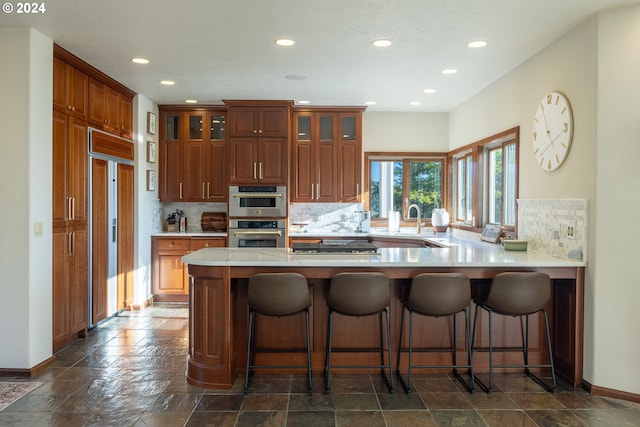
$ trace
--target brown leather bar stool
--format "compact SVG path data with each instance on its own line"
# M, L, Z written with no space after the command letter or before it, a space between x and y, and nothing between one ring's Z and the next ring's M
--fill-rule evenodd
M248 291L248 325L247 352L244 393L247 394L250 381L256 368L307 368L308 376L308 391L312 393L312 382L310 344L309 309L311 305L311 299L306 278L299 273L259 273L249 278ZM306 343L307 365L283 365L269 366L265 365L255 366L255 352L270 352L265 349L256 349L256 313L268 316L288 316L305 312L306 330ZM305 351L295 349L290 352Z
M551 297L551 282L549 276L543 273L535 272L505 272L497 275L493 278L487 298L473 300L476 304L474 316L472 343L472 351L489 351L489 385L485 384L476 377L476 382L488 393L492 392L493 378L493 368L524 368L526 374L549 391L555 392L557 388L547 313L544 308L548 303ZM493 331L492 318L493 313L516 317L525 317L525 333L523 347L494 348L492 340ZM529 315L542 312L544 319L550 364L530 364L528 355L529 347ZM488 311L489 329L489 348L475 347L475 339L479 308ZM493 351L523 351L524 365L493 365ZM531 372L528 368L551 368L552 386L548 385L539 377Z
M391 393L393 392L393 385L389 315L390 295L390 287L388 279L383 273L371 272L352 273L339 273L332 277L329 289L328 304L329 309L326 350L325 379L325 392L329 392L331 385L331 368L381 368L382 375ZM332 340L333 316L334 312L347 316L361 317L379 314L380 320L380 349L340 349L332 350ZM331 360L332 351L337 352L380 352L382 362L378 365L332 365ZM384 361L384 348L385 344L383 328L383 313L386 320L386 343L388 351L388 365ZM384 374L384 369L388 369L388 377Z
M415 276L412 280L408 297L403 302L396 373L403 384L407 393L411 393L411 376L412 368L440 368L453 369L454 376L473 394L474 388L474 377L471 356L471 341L467 308L471 301L471 293L470 280L465 274L457 273L426 273ZM451 347L443 348L413 348L413 313L425 316L434 317L451 316L453 327L451 341ZM448 352L452 354L452 365L414 365L412 361L413 352ZM467 364L458 364L456 354L456 314L464 312L466 345L467 351ZM409 312L409 348L402 348L405 317L405 312ZM402 353L408 353L408 371L406 384L400 372L400 365ZM458 372L459 367L468 369L470 376L470 382L465 381Z

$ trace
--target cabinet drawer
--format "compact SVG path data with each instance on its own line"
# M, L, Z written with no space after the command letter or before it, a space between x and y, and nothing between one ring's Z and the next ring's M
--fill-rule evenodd
M191 239L190 248L191 251L195 251L203 248L214 247L225 247L226 243L224 238L204 239L199 238Z
M188 252L190 248L190 240L187 238L183 239L154 239L154 244L157 250L182 250Z

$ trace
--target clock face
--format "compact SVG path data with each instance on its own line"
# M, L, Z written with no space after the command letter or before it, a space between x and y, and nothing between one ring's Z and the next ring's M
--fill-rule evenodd
M573 130L573 121L571 108L568 99L562 94L558 92L550 92L539 102L533 123L533 133L532 137L534 154L537 162L542 169L546 171L553 171L559 168L563 163L567 156L571 146Z

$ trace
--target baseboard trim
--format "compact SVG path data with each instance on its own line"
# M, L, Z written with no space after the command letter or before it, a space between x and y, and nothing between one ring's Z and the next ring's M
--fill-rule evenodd
M10 377L29 378L37 376L41 374L44 370L50 366L55 362L56 358L55 356L52 356L47 359L31 368L25 369L8 369L0 368L0 377Z
M590 384L588 381L583 380L583 389L584 389L594 396L607 397L629 401L633 402L640 403L640 394L631 393Z
M136 311L138 311L145 308L153 303L153 297L150 297L150 298L142 302L142 304L134 304L130 306L131 310Z

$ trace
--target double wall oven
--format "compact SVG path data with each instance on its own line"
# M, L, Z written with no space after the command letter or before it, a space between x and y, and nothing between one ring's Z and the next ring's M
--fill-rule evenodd
M229 186L229 225L228 229L229 237L229 247L286 247L287 209L286 187L282 186Z

